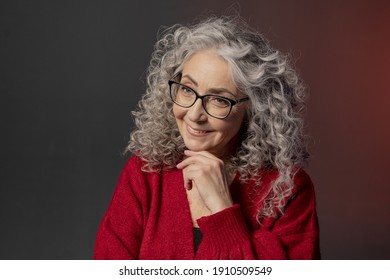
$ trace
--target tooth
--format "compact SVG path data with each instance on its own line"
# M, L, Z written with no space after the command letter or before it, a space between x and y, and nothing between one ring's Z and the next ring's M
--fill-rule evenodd
M194 130L196 129L189 128L191 129L193 133L199 134L206 133L206 131Z

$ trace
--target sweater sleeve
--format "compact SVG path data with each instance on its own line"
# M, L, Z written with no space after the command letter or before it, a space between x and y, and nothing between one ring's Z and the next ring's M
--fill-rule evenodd
M237 204L218 213L205 217L199 218L198 223L203 233L203 240L198 250L197 258L202 259L320 259L319 242L319 235L318 224L315 206L314 188L309 177L304 171L300 170L297 174L294 180L295 184L293 195L286 205L284 214L277 218L267 218L263 219L260 227L254 231L250 231L243 216L240 205Z
M137 159L131 158L122 172L113 196L107 211L99 227L95 243L94 259L138 259L143 233L143 222L145 218L145 213L147 210L143 208L147 196L143 193L137 190L136 186L144 185L146 184L138 181L143 179L135 173L139 168L133 166L137 164Z

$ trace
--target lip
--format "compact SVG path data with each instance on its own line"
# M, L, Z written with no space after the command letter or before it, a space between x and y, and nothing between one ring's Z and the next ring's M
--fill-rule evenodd
M186 129L188 133L192 136L197 137L202 137L207 135L211 132L206 130L201 130L193 128L187 124L184 125L186 125Z

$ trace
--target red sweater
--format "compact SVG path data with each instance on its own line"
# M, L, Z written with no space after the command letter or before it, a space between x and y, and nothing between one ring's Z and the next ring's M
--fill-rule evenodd
M284 214L276 218L264 218L260 226L256 219L256 214L262 202L259 193L268 186L278 173L269 171L262 172L262 185L255 188L253 183L241 184L237 175L230 187L234 202L233 206L215 214L197 219L203 237L196 254L194 248L193 225L181 170L175 169L159 173L141 171L142 161L134 155L126 165L121 175L111 202L98 231L94 255L94 259L190 259L316 259L320 258L319 245L319 232L315 204L314 188L309 177L303 170L299 170L294 179L295 185L292 197L286 205Z

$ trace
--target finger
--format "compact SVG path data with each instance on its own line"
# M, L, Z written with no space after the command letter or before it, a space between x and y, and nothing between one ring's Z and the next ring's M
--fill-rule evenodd
M188 157L186 158L176 166L178 169L182 169L187 167L188 166L193 164L210 165L218 164L219 165L223 165L223 161L216 157L211 155L211 158L209 155L201 153L202 152L196 152L193 154L188 154Z
M205 165L209 164L209 159L203 158L199 156L192 156L185 159L178 164L177 165L176 167L179 169L183 169L186 168L191 165L195 165L199 164L201 165Z
M209 152L205 151L199 151L185 150L184 153L186 155L190 157L190 156L199 155L212 159L220 159Z

